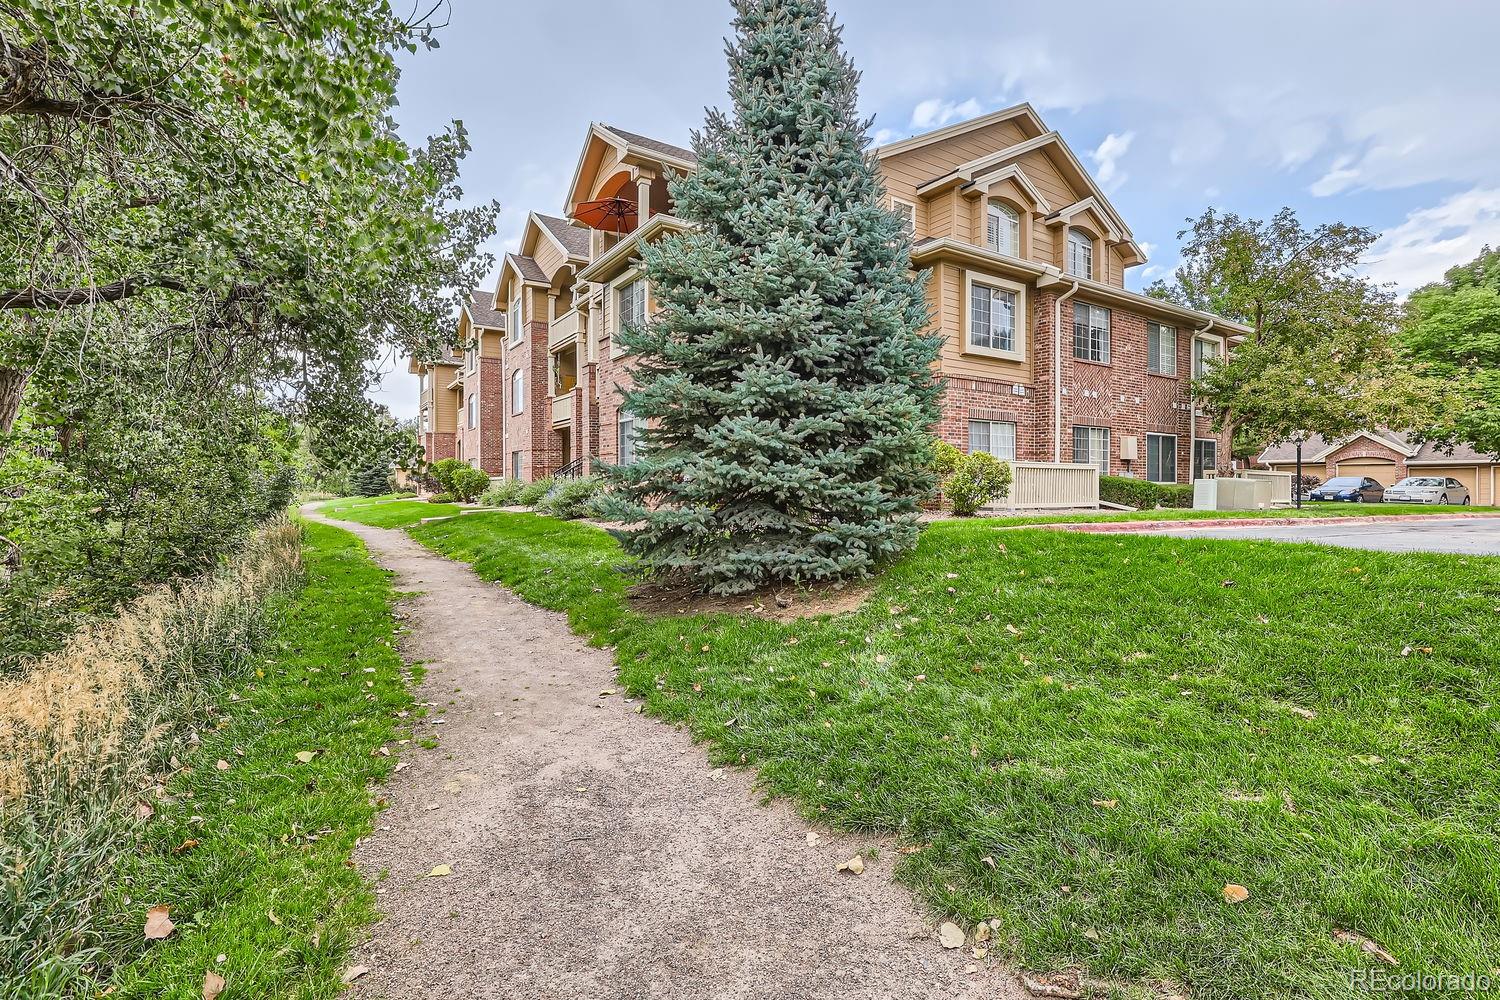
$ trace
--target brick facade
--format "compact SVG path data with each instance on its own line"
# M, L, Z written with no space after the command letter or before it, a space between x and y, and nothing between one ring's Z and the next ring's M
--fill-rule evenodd
M424 453L424 459L429 465L441 460L455 457L456 449L455 434L448 432L434 432L430 431L422 434L422 442Z

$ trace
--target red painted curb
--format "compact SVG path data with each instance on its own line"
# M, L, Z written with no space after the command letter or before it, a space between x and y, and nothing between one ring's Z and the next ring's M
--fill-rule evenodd
M1397 523L1439 520L1500 518L1500 513L1434 513L1430 514L1416 514L1297 518L1293 517L1185 519L1161 521L1086 522L1078 523L1058 522L1023 526L1097 533L1127 533L1144 531L1192 528L1321 525L1360 523Z

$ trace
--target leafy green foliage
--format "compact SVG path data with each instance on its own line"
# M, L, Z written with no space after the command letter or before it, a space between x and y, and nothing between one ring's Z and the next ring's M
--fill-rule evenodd
M503 480L483 493L480 498L480 504L491 507L504 507L516 504L523 485L520 481L508 478Z
M1397 335L1397 309L1390 291L1376 286L1358 272L1361 258L1377 236L1372 231L1335 222L1307 230L1288 207L1264 222L1210 209L1183 231L1182 262L1170 283L1158 280L1147 293L1250 325L1252 332L1193 382L1197 403L1213 415L1215 428L1232 430L1237 450L1254 440L1262 446L1314 433L1331 439L1366 428L1408 429L1426 424L1453 405L1449 391L1403 353Z
M636 360L626 405L647 421L637 462L604 472L615 488L604 508L613 519L644 524L622 536L647 572L722 593L867 574L917 542L917 503L931 492L928 449L939 389L930 371L940 340L922 333L929 321L922 276L911 274L910 243L897 216L887 209L857 105L857 76L823 0L738 0L729 58L732 117L713 111L695 140L697 170L670 182L675 214L695 227L642 248L643 267L659 310L644 327L620 334Z
M941 482L953 475L965 454L957 447L943 440L934 440L932 447L932 454L931 467L936 481Z
M1446 444L1467 443L1480 452L1500 454L1500 251L1486 247L1473 262L1450 269L1442 281L1415 290L1408 299L1402 339L1413 357L1427 364L1435 376L1456 387L1461 399L1446 420L1428 429L1429 436Z
M517 501L519 505L536 508L553 488L556 482L550 477L545 477L524 485L520 490L517 496Z
M1100 500L1148 511L1157 508L1191 508L1193 500L1193 489L1191 485L1157 483L1129 477L1100 476Z
M459 500L466 503L472 503L489 487L490 476L482 470L465 464L451 472L449 476L449 491Z
M390 470L385 466L377 464L370 466L356 474L351 481L351 487L356 494L369 497L379 496L387 492L390 488Z
M952 472L942 482L942 490L954 513L961 516L971 516L984 506L1007 495L1012 482L1013 473L1009 463L999 461L987 452L975 452L962 456L954 464Z
M600 479L588 476L557 480L553 488L538 504L539 510L555 517L571 519L589 516L594 512L593 502L600 493L603 484Z

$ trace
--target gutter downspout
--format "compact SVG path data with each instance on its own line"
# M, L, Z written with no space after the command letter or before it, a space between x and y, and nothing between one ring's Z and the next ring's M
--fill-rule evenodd
M1053 362L1054 396L1053 409L1054 463L1062 463L1062 401L1062 380L1061 367L1062 355L1061 310L1062 304L1079 290L1081 283L1077 280L1073 280L1071 289L1054 300L1053 330L1054 338Z
M1189 455L1190 463L1190 472L1193 457L1196 447L1196 423L1197 419L1195 394L1193 390L1193 382L1196 376L1194 369L1194 348L1199 336L1207 333L1215 327L1216 319L1210 319L1206 326L1194 332L1190 348L1188 361L1189 371L1189 395L1190 407L1189 411L1190 449Z

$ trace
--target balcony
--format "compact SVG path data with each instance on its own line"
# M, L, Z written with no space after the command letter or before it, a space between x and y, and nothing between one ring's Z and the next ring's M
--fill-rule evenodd
M563 345L575 343L580 335L586 331L586 319L576 308L570 310L551 323L549 331L549 351Z
M564 393L551 397L552 427L559 428L571 426L573 417L574 390L570 390Z

